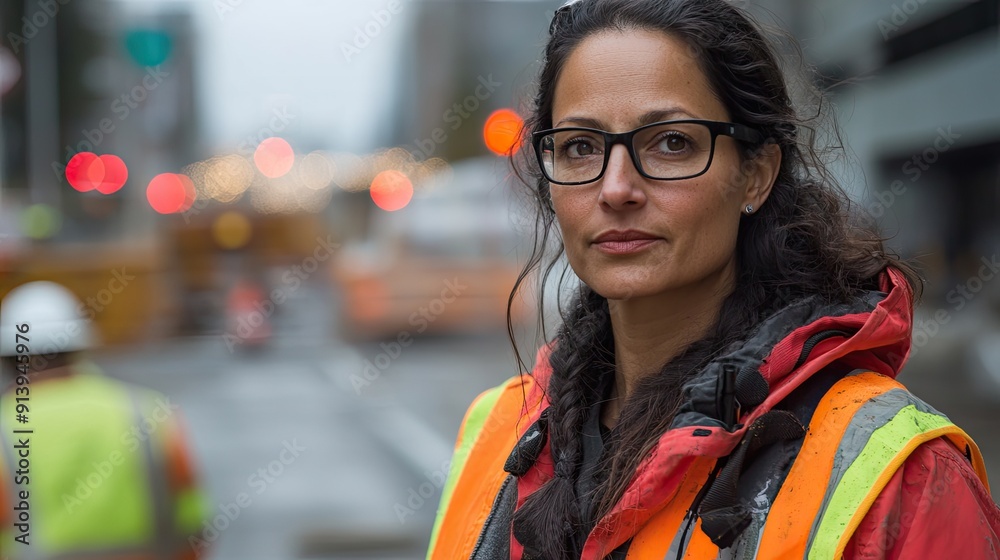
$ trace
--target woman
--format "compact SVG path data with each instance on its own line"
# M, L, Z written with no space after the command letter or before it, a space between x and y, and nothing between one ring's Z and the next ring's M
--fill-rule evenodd
M914 297L922 283L911 267L884 252L880 237L850 220L845 198L823 166L806 123L798 119L774 50L746 14L724 0L581 0L567 4L554 15L532 116L527 123L540 237L522 277L539 265L550 235L560 234L560 250L581 282L556 338L539 351L534 371L480 395L467 412L431 539L429 558L596 559L609 558L996 558L1000 547L1000 513L990 497L979 449L961 430L894 380L909 351Z

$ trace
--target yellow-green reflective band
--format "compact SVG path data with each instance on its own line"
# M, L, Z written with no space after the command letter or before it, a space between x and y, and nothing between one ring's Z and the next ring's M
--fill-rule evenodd
M851 463L831 497L807 555L810 560L829 559L834 558L840 544L856 513L868 497L873 487L885 473L891 476L899 467L916 445L945 433L950 429L959 430L946 417L920 411L913 404L901 409L889 422L875 430L856 460Z
M190 535L198 534L204 520L208 518L209 509L207 500L203 494L196 489L188 489L178 493L175 498L174 509L174 521L175 531L185 538Z
M481 431L501 394L511 382L512 378L500 385L481 393L473 402L468 411L461 430L461 435L450 464L448 477L442 491L442 495L436 515L427 555L428 560L433 552L441 523L447 510L454 488L465 464L472 446Z

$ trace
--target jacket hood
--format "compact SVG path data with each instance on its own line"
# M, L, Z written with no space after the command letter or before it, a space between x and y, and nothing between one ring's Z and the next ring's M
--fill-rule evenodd
M909 354L912 328L912 290L899 270L889 267L879 275L879 291L870 291L848 303L828 304L815 295L791 302L763 321L746 339L716 358L684 385L682 405L671 426L641 463L628 489L619 504L595 526L584 545L584 558L601 558L636 533L648 519L673 498L688 464L697 457L719 458L731 453L752 422L771 409L802 383L824 368L835 363L853 368L863 368L895 378ZM519 482L519 494L524 497L538 484L553 474L547 446L535 465L540 472ZM552 372L548 359L552 349L550 343L538 350L533 375L538 391L544 391ZM720 399L726 378L742 411L738 423L733 427L724 421L726 410L720 410Z

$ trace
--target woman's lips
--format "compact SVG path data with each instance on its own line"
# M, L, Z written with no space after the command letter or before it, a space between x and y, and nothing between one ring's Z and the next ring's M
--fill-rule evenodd
M619 255L637 253L647 248L658 241L662 241L659 239L637 239L626 241L606 241L593 244L597 249L605 253Z

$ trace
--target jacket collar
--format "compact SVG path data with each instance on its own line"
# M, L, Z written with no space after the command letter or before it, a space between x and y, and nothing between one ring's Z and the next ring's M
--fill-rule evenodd
M900 271L888 267L880 276L880 290L868 292L848 303L828 304L813 296L789 303L760 324L746 340L711 362L683 387L684 401L672 425L641 463L628 489L616 508L599 522L585 542L584 558L600 558L634 535L644 523L672 499L688 466L698 457L720 458L728 455L740 441L748 425L772 408L793 390L823 368L837 362L895 377L909 354L912 325L912 291ZM519 505L533 488L551 475L551 458L546 447L536 464L536 473L519 481ZM735 425L726 425L723 392L726 370L735 384L733 392L742 407L742 415ZM551 343L538 350L533 375L541 392L547 387L552 371L548 360L552 347Z

